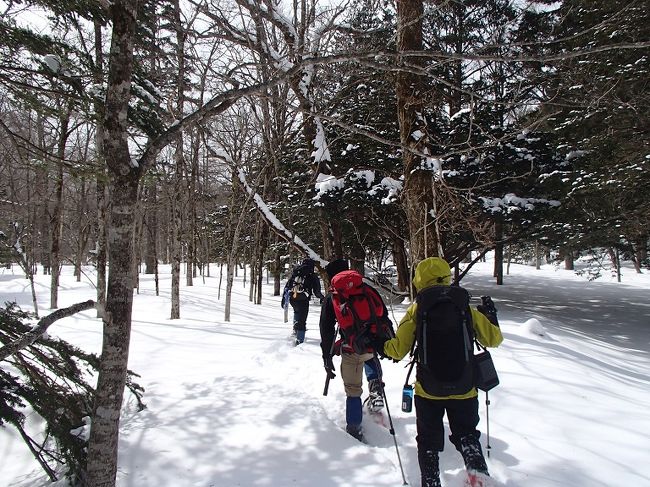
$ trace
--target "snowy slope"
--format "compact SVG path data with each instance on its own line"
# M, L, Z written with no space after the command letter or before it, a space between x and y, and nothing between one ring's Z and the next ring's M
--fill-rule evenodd
M129 367L142 376L147 409L137 414L133 400L127 396L122 417L118 487L204 486L390 486L403 485L393 439L386 429L364 418L369 445L360 444L344 432L344 392L339 376L332 381L328 397L322 395L324 380L317 327L318 305L311 305L306 343L294 349L289 342L290 325L283 323L283 313L269 283L265 287L263 305L249 304L248 291L241 276L236 281L231 323L223 322L223 300L217 300L218 277L196 279L193 288L182 287L181 320L169 320L169 275L163 275L160 298L155 296L152 276L141 276L140 293L136 295ZM591 282L550 266L538 271L531 267L513 266L504 286L494 286L489 262L478 266L462 283L476 296L491 293L499 309L505 343L493 352L502 384L490 393L490 470L499 487L611 486L650 486L650 468L646 459L650 446L650 278L627 271L622 282ZM409 485L420 485L415 442L415 414L400 411L401 390L406 373L406 360L398 364L383 360L385 383L401 458ZM0 431L0 486L29 487L47 485L35 462L10 430ZM101 324L90 310L57 322L49 331L91 352L101 350ZM25 309L31 308L27 282L17 270L0 273L0 300L15 300ZM77 283L66 268L59 299L61 308L95 296L90 282ZM461 458L448 442L441 458L443 486L461 487L463 478ZM48 279L38 275L41 315L47 314ZM486 431L485 396L481 394L482 432ZM405 304L391 310L397 321L403 315Z

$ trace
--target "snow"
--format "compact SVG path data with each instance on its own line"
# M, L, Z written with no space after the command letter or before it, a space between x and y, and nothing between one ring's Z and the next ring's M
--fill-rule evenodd
M313 142L314 142L314 150L311 155L314 159L315 162L319 163L323 161L331 161L331 156L329 150L325 132L325 131L319 116L314 116L314 122L316 126L316 137Z
M560 206L560 202L556 200L551 200L531 198L521 198L512 193L508 193L502 198L492 198L482 197L478 198L483 202L483 207L494 213L505 211L507 214L521 209L532 210L535 208L534 204L543 204L555 207Z
M360 444L344 432L344 396L339 374L340 358L335 358L337 373L326 398L322 394L325 379L318 337L318 304L312 301L305 344L294 348L289 344L290 323L284 323L279 296L272 296L273 281L264 280L263 305L251 305L242 273L235 280L231 322L223 322L224 300L218 301L219 268L213 264L210 277L195 279L193 287L181 286L181 320L170 320L170 267L161 266L161 296L155 297L153 276L140 274L140 291L135 295L129 368L139 374L147 409L138 413L135 400L127 393L122 413L117 486L121 487L258 486L362 487L403 485L393 439L385 428L364 419L369 445ZM476 298L489 293L497 305L505 342L492 352L502 383L489 393L490 470L497 487L598 487L650 485L650 466L646 457L650 448L650 333L650 277L625 267L621 284L610 277L591 282L568 271L548 265L541 268L512 264L503 286L494 285L491 261L477 265L462 282ZM415 414L401 412L400 404L406 361L397 364L383 360L384 377L399 450L409 485L419 486L415 436ZM12 429L0 430L0 486L21 487L51 486ZM56 322L48 331L90 352L100 351L102 327L93 309ZM0 271L0 300L16 300L24 310L32 309L28 284L16 266ZM77 282L66 265L61 281L59 304L61 308L96 296L91 281ZM460 456L447 441L441 460L443 486L462 487L463 472ZM40 308L47 309L49 299L49 276L35 275ZM482 445L487 448L485 395L480 395ZM395 321L404 316L405 304L390 308ZM74 434L87 434L88 418ZM37 418L30 414L27 424L37 426ZM93 280L92 268L83 274Z
M45 63L50 70L55 73L58 73L61 68L62 64L60 59L57 55L51 54L46 54L43 59Z

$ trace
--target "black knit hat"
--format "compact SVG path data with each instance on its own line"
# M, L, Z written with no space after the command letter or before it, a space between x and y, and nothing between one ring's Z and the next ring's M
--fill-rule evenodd
M348 260L341 258L331 261L324 267L330 280L338 273L349 269Z

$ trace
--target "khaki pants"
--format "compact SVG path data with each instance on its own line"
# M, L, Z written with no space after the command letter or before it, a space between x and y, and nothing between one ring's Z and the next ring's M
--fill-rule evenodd
M353 353L342 353L341 370L341 375L344 385L346 396L351 397L361 397L363 392L362 385L364 365L365 362L373 357L373 353L367 353L360 355Z

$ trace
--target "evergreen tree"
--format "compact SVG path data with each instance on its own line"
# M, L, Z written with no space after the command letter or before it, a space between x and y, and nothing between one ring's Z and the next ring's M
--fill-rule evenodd
M646 48L636 48L635 44L649 41L648 1L630 1L622 2L566 0L558 11L552 52L560 58L550 66L552 74L546 86L545 110L555 115L548 119L558 133L558 149L564 153L570 172L562 174L566 196L564 211L549 233L549 240L577 251L598 247L617 248L633 257L639 270L647 256L650 221L650 198L647 191L650 180L650 150L649 127L650 100L648 89L650 61Z
M360 264L366 260L366 252L382 249L381 242L388 242L397 247L396 235L402 236L404 216L394 191L401 176L400 150L396 143L399 138L394 78L381 64L369 62L352 62L332 69L324 79L319 97L323 102L319 108L327 115L326 127L332 141L329 146L332 157L332 180L323 183L321 192L316 195L316 204L325 208L330 217L341 219L345 253ZM395 11L389 3L366 0L359 0L352 5L350 13L337 39L336 47L345 52L353 52L395 49Z
M527 79L540 67L515 60L524 53L519 42L530 24L525 22L526 17L513 2L505 0L455 2L432 9L425 25L430 50L448 54L427 68L432 73L430 90L440 93L432 99L442 99L445 103L428 106L429 131L435 144L433 153L441 154L430 162L430 168L438 188L436 214L445 257L453 264L464 259L470 250L500 249L504 242L522 238L531 230L534 223L548 216L547 210L557 205L538 177L556 169L560 162L555 155L551 137L532 125L534 118L535 88Z

